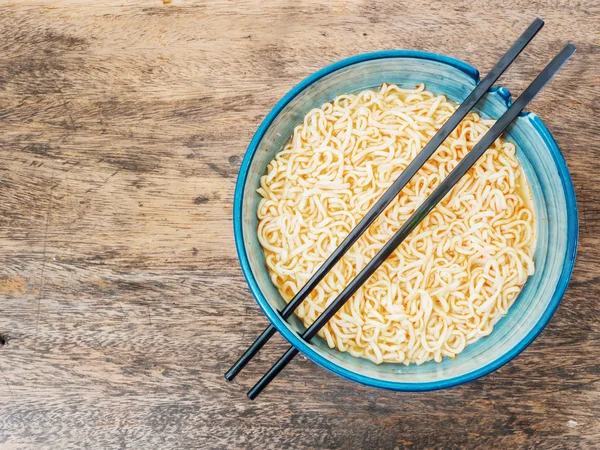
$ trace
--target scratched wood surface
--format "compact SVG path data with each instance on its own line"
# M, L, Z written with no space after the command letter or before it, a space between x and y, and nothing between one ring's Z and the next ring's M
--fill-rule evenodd
M374 1L163 1L0 2L0 447L5 448L547 448L599 448L600 444L600 306L600 156L598 117L600 113L600 8L596 0L410 2ZM298 357L256 402L247 401L245 392L286 346L278 336L232 385L223 380L224 371L267 323L249 293L237 261L232 230L233 189L240 161L256 128L276 101L305 76L332 62L361 52L399 48L439 52L468 61L485 73L536 15L544 18L547 25L501 82L518 93L569 39L579 50L531 107L546 122L565 154L577 191L581 231L577 266L564 301L546 330L522 355L495 373L467 385L431 393L390 393L349 383Z

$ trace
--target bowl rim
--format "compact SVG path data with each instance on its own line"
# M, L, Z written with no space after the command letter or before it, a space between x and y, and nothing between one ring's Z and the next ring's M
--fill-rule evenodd
M320 79L340 69L363 62L381 59L396 58L412 58L428 60L443 63L463 71L477 83L480 81L479 71L467 63L451 57L434 53L412 50L388 50L355 55L334 63L308 76L288 92L271 110L260 125L248 147L241 165L235 189L233 214L235 243L242 271L252 294L265 315L283 337L307 357L320 366L344 378L368 386L391 390L412 392L438 390L455 386L472 381L495 371L519 355L538 336L548 323L561 302L569 282L575 262L578 242L578 220L577 207L573 183L564 158L556 142L548 129L539 117L530 111L519 116L528 120L540 135L550 152L561 179L567 207L567 245L563 265L559 279L549 304L532 330L511 349L504 354L484 366L463 375L439 381L412 383L379 379L363 375L343 367L324 357L298 335L268 302L261 291L250 267L248 256L245 250L242 228L242 215L243 193L250 165L258 146L272 122L288 103L309 86ZM498 86L502 96L510 105L510 92L502 86Z

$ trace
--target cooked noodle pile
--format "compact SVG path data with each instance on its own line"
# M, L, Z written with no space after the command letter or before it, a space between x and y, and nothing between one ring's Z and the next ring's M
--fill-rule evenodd
M492 332L494 324L505 314L534 270L534 214L526 201L528 187L515 155L515 145L499 138L480 160L319 333L331 347L377 363L396 362L421 364L432 359L439 363L444 356L453 358L469 344ZM261 178L258 233L272 281L288 302L386 190L456 109L443 95L436 96L420 85L413 90L385 84L378 90L367 90L355 95L340 95L335 100L309 112L301 125L297 126L290 141L268 166L267 174ZM295 312L308 327L371 259L494 123L471 112L384 212Z

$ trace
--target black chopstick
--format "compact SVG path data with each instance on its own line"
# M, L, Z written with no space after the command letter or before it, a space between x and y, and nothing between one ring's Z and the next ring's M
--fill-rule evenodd
M359 274L350 283L301 336L304 340L309 341L316 336L318 332L337 312L346 302L371 276L377 269L395 250L426 216L450 191L455 185L487 150L529 103L543 88L573 54L576 49L570 42L544 69L465 157L460 162L383 247ZM291 346L287 351L270 369L248 393L250 399L255 399L261 392L299 352L295 347Z
M456 127L523 50L544 25L543 19L536 18L531 24L490 71L484 79L480 82L446 122L402 173L321 266L279 314L286 320L361 236L364 232L396 197L410 180L452 132ZM245 366L274 334L276 330L271 323L229 370L224 377L230 382Z

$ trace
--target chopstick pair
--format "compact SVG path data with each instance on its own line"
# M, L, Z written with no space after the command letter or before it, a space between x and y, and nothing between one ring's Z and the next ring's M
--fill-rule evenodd
M569 43L545 68L447 177L432 193L375 256L301 336L307 342L317 335L318 331L329 321L346 302L370 277L424 218L445 196L466 173L555 74L575 51L575 47ZM540 19L536 19L463 102L429 142L332 254L280 313L283 318L287 319L331 269L400 192L404 187L494 83L523 50L542 27L544 22ZM224 376L230 382L275 333L275 328L271 323ZM295 347L291 346L286 353L282 356L248 393L249 399L254 399L299 352Z

